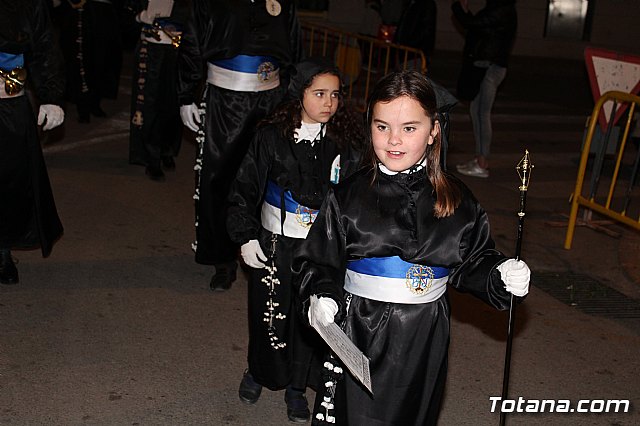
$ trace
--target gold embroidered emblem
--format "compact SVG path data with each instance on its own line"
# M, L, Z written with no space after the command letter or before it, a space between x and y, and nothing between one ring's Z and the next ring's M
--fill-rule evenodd
M264 62L259 65L257 72L257 76L260 81L263 82L269 81L275 69L275 67L273 63L269 62Z
M317 215L317 211L301 205L296 208L296 219L299 224L304 227L311 227Z
M411 292L417 295L424 295L429 291L433 283L433 280L435 276L433 269L431 267L420 265L414 265L406 272L406 286Z
M8 95L11 96L18 94L23 88L25 84L27 77L27 73L25 69L21 67L17 67L12 70L7 72L7 71L0 70L0 78L4 79L5 90Z

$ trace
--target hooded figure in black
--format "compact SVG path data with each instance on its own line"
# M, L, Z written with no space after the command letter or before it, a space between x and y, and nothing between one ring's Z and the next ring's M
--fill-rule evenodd
M193 0L191 14L183 33L178 62L178 93L182 122L198 135L199 152L196 161L196 241L193 246L197 263L216 266L210 284L211 290L228 290L235 279L237 266L237 248L226 231L226 201L230 186L253 137L257 123L277 105L286 89L286 71L300 56L299 28L293 0ZM198 106L200 89L207 80L203 104Z
M50 254L54 243L62 234L63 229L58 216L38 136L37 125L44 124L43 130L48 130L61 124L64 119L63 105L64 79L60 54L56 44L50 21L47 3L43 0L24 0L18 1L0 0L0 284L15 284L19 282L18 272L11 256L11 249L29 249L40 247L44 258ZM27 84L33 89L33 93L40 103L37 120L25 89Z
M363 137L361 116L353 113L342 103L339 72L332 63L322 58L310 58L298 64L291 79L286 98L260 125L229 192L228 232L234 242L241 246L242 257L251 268L249 283L249 340L248 367L240 387L240 399L252 403L258 399L262 385L274 390L285 388L289 419L293 421L307 421L309 414L304 391L308 384L316 385L318 368L311 368L321 343L316 335L300 321L300 304L291 277L291 259L303 241L329 188L354 171L358 164L358 147Z

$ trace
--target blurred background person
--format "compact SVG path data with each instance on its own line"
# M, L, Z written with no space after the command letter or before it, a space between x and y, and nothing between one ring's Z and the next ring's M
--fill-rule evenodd
M435 0L411 0L405 7L395 32L394 42L400 44L422 50L429 66L435 44L437 13L437 8Z
M475 158L466 163L457 165L457 171L463 175L485 178L489 177L489 160L492 135L491 113L498 88L506 76L508 62L517 27L517 14L514 0L487 0L484 8L474 14L468 8L468 0L455 0L452 5L453 14L462 27L466 30L465 43L463 50L463 72L466 66L472 72L460 83L473 85L468 96L458 92L459 98L471 100L470 112L475 142ZM477 75L477 85L471 80L475 80Z
M121 26L120 15L122 11L122 0L63 0L58 8L57 15L60 31L60 45L64 55L67 81L66 98L76 104L79 123L89 123L91 115L105 118L106 114L101 107L102 98L113 99L117 97L122 60Z
M179 106L176 90L178 49L181 41L182 29L188 16L190 2L186 0L128 0L126 8L136 16L136 21L143 25L135 52L135 66L133 74L129 150L129 163L146 166L145 173L151 180L162 181L166 178L163 169L171 171L175 169L175 159L180 149L183 125L180 119Z
M64 232L58 216L38 136L38 125L43 125L42 130L50 130L63 122L64 80L61 58L54 36L49 16L48 3L44 0L24 0L18 1L0 0L0 284L18 284L19 274L11 253L11 249L32 249L40 246L44 258L50 254L54 243ZM37 117L24 88L27 84L33 89L35 97L40 102Z

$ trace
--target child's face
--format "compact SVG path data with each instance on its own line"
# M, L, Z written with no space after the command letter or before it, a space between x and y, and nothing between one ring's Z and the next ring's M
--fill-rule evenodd
M325 123L334 115L338 107L339 101L339 77L329 74L321 74L314 77L312 83L305 91L303 97L302 121L308 124Z
M372 140L374 151L377 157L389 170L399 172L410 168L422 159L426 151L427 145L432 145L439 130L439 125L434 125L418 101L406 96L402 96L389 102L379 102L374 105L371 126Z

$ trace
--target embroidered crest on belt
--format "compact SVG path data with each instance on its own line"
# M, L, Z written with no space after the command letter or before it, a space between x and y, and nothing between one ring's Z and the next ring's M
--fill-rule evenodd
M307 207L302 205L298 205L295 213L297 222L302 226L307 227L311 227L318 213L318 211Z
M406 287L413 293L419 295L427 293L431 288L435 274L432 268L428 266L419 265L415 264L407 271L406 278Z
M269 62L264 62L259 65L259 66L257 70L257 76L259 81L264 82L268 81L270 80L275 69L276 69L273 63Z

